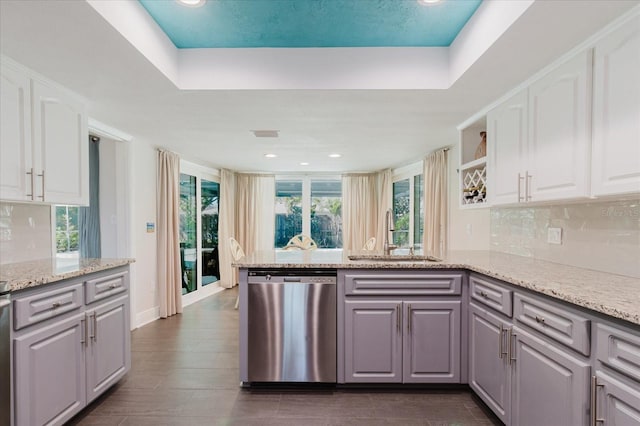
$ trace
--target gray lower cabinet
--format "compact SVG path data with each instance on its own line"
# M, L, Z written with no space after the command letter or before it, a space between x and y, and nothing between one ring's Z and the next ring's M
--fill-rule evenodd
M591 366L589 362L579 359L566 350L535 337L519 327L515 326L510 344L513 358L512 383L512 425L527 426L587 425L589 421L590 381Z
M345 383L460 383L460 333L461 301L431 301L392 299L358 299L348 298L345 302Z
M472 303L469 308L469 385L503 423L510 424L511 418L511 367L507 345L506 333L511 328L511 323L490 312Z
M345 383L402 383L402 330L401 326L402 300L345 300Z
M84 360L85 354L84 338L85 334L85 315L82 313L22 335L14 340L15 426L30 425L63 424L81 410L86 405L86 373Z
M87 312L87 325L89 329L86 357L87 385L87 403L89 403L122 378L130 368L130 342L128 296L124 296L113 301L102 304L91 311Z
M640 384L632 380L617 378L610 374L604 371L597 371L592 380L592 390L594 397L593 403L595 408L593 414L594 418L592 424L603 424L609 426L636 426L640 425Z

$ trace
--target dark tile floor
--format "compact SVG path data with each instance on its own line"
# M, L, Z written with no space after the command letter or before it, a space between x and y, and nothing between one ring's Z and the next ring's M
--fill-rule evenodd
M452 425L497 425L469 390L382 390L342 389L276 390L268 389L248 390L239 388L238 369L238 311L234 310L237 289L224 291L186 308L182 315L156 321L133 332L132 337L132 367L130 373L118 384L88 407L70 423L80 425L186 425L224 425L271 426L280 425L327 426L350 425L356 426L421 425L437 426Z

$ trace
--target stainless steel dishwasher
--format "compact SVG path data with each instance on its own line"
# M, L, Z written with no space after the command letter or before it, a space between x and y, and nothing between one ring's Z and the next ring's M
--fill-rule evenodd
M336 383L336 270L284 269L270 269L268 270L250 270L248 275L248 382L291 382Z
M11 410L10 384L10 312L11 305L10 296L7 283L3 281L0 284L0 426L8 426L10 423Z

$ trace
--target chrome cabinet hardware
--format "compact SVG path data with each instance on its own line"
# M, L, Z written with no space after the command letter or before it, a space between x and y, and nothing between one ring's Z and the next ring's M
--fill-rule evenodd
M504 354L503 352L504 334L504 328L502 324L500 324L499 333L499 358L502 359Z
M540 316L537 316L536 314L535 319L537 323L541 323L544 324L545 322L545 318Z
M400 308L400 304L396 305L396 312L397 330L399 332L401 332L401 325L400 314L401 312Z
M532 177L533 176L529 174L527 170L525 173L525 201L530 201L532 197L530 193L530 181Z
M516 352L513 346L516 341L517 334L513 334L513 330L510 328L508 331L508 349L507 356L510 364L516 361L515 352Z
M518 173L518 180L517 184L518 190L518 202L524 201L524 197L521 196L521 183L524 179L524 177L520 174L522 173Z
M30 171L25 173L28 175L30 175L31 187L31 192L30 194L26 194L29 198L30 196L32 201L33 200L35 199L35 178L33 168L30 168Z
M606 419L598 418L597 411L597 390L599 387L603 387L603 385L598 384L597 379L595 375L591 377L591 393L590 416L590 426L597 426L598 423L604 423Z
M45 199L45 172L43 169L42 173L37 175L37 176L42 178L42 195L38 196L38 198L41 198L43 202Z
M411 332L411 327L412 317L411 319L412 311L411 304L408 304L408 309L407 326L408 332Z
M92 316L94 316L94 314L88 314L87 328L90 328L89 335L88 339L91 340L95 341L95 324L92 320Z
M53 309L57 308L61 306L61 302L56 302L52 303L52 308L55 308Z
M485 291L481 291L480 294L482 297L487 298L488 296L488 295Z
M80 321L81 325L81 339L80 343L83 345L86 345L87 341L87 335L86 318L82 318Z
M93 316L93 321L94 325L93 330L93 338L94 342L97 342L97 320L97 315L94 311Z
M118 287L118 285L114 283L115 284L111 284L109 287L110 289L114 289Z

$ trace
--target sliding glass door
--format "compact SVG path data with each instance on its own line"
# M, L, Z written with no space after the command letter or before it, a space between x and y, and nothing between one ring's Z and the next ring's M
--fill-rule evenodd
M202 173L187 171L181 165L180 184L180 258L182 274L182 291L184 304L185 298L195 301L210 291L204 291L218 281L220 276L219 267L218 234L219 196L220 191L219 183L214 181L212 176Z

